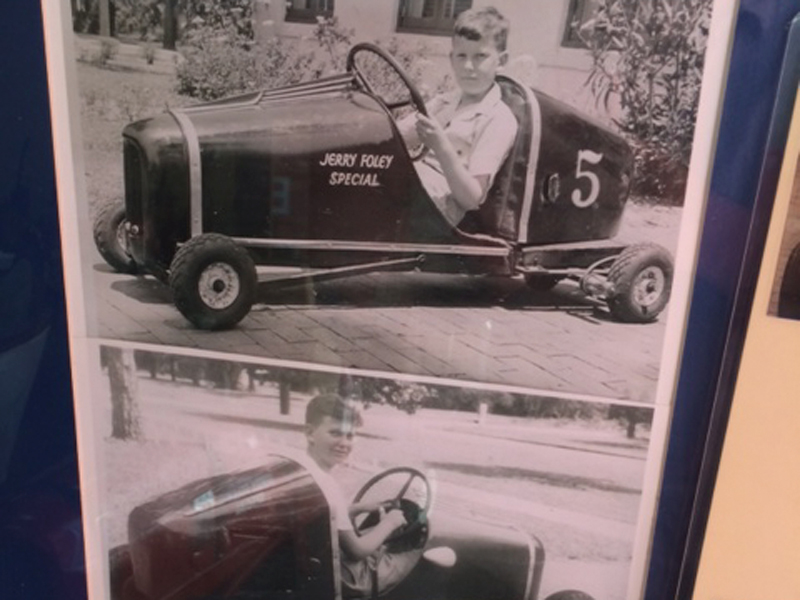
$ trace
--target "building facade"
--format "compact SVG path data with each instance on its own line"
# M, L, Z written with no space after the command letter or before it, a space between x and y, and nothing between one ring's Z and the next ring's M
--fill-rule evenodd
M529 84L574 106L584 112L608 122L608 115L598 107L585 84L591 63L587 50L582 45L576 30L591 17L593 0L255 0L256 28L259 36L268 37L300 38L311 35L319 18L335 17L341 26L355 31L355 41L385 40L392 37L418 44L426 52L420 58L431 63L429 71L434 78L448 71L447 59L453 23L460 12L466 9L492 5L501 10L511 22L508 72Z

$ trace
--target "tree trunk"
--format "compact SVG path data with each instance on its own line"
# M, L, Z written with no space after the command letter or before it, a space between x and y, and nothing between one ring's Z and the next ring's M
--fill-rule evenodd
M288 415L290 412L291 383L288 378L283 375L281 375L279 382L280 415Z
M137 398L137 384L135 363L132 350L106 347L105 350L110 388L112 409L112 438L123 440L132 440L141 439L141 431Z
M256 391L255 378L255 369L251 367L247 367L248 383L248 392L252 393Z
M627 422L626 433L626 437L629 439L634 439L636 436L636 430L637 420L633 418L629 418Z
M175 50L178 35L177 0L165 0L163 19L163 28L164 32L163 39L163 49Z
M109 37L113 36L113 31L111 11L111 0L99 0L99 32L100 36Z

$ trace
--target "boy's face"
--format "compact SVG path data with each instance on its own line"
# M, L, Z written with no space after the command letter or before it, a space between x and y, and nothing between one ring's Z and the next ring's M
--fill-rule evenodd
M460 36L454 36L452 40L451 63L456 80L464 95L473 100L480 100L493 85L497 71L507 61L507 52L499 52L492 40L483 39L474 41Z
M319 425L306 427L308 453L323 470L328 471L347 460L352 449L356 428L354 424L345 422L326 416Z

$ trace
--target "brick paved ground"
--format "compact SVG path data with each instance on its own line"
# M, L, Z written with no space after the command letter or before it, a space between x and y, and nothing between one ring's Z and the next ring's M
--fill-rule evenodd
M112 273L99 259L93 269L98 297L98 334L103 337L383 371L501 383L564 392L641 400L651 400L657 378L661 345L665 328L663 321L646 325L628 325L614 322L588 304L571 283L562 283L549 293L532 293L520 281L408 273L376 274L332 282L305 289L261 293L261 303L233 331L205 332L191 327L171 304L169 289L150 278L135 278Z

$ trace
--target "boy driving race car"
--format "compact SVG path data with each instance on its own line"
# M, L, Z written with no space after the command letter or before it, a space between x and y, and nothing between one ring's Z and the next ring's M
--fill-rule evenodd
M307 453L321 471L316 473L316 477L329 501L338 531L339 543L342 551L341 568L342 591L345 597L374 597L390 590L405 578L423 554L423 548L413 548L400 552L390 552L384 545L390 537L408 523L402 509L375 502L358 502L351 504L345 498L334 474L335 468L345 462L351 453L357 428L362 424L361 415L355 407L337 395L327 394L314 397L306 407L306 429ZM363 513L371 513L378 516L377 524L365 531L358 532L354 529L353 520ZM432 560L436 560L437 554L427 551L433 554Z
M502 101L500 89L495 79L498 69L507 63L508 55L506 50L509 27L509 21L494 7L467 10L459 15L454 26L450 62L459 89L436 97L426 105L430 117L418 113L403 120L399 126L410 147L419 141L432 151L414 164L418 174L431 198L450 224L457 226L467 212L477 209L483 202L496 174L507 157L516 137L518 124L510 108Z

